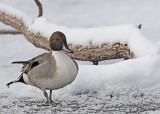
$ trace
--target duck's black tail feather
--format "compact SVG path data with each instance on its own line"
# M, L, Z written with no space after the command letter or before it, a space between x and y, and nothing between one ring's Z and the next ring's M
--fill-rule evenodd
M19 81L16 80L14 81L12 81L6 84L6 85L9 89L9 85L10 85Z
M12 62L12 64L28 64L30 62L28 61L14 61L16 62Z
M26 84L23 78L23 72L18 78L18 79L10 82L5 85L9 88L10 85L14 83L21 82Z

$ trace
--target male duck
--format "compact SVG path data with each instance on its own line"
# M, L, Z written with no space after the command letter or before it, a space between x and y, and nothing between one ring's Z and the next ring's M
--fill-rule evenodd
M12 62L15 63L21 64L25 65L22 68L22 73L17 80L11 82L6 85L9 87L9 85L16 82L21 82L30 85L34 86L42 90L47 100L46 105L52 105L56 106L56 103L55 103L51 100L52 90L58 89L63 87L73 82L77 75L78 71L78 66L76 62L65 54L62 49L70 53L73 53L73 51L68 48L66 39L65 35L61 32L55 32L51 35L50 40L50 47L52 50L52 52L50 53L45 53L38 56L30 60L26 61L22 61ZM50 94L48 97L46 90L50 90Z

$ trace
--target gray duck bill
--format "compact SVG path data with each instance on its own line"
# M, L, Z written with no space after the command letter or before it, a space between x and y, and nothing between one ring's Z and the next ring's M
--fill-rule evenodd
M68 46L64 45L63 46L63 50L64 50L69 53L75 53L73 51L68 48Z

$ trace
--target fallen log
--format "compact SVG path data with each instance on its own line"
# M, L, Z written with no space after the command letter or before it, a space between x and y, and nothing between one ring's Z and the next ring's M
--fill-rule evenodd
M87 61L91 61L95 64L98 64L98 61L102 61L105 60L122 58L125 59L129 59L134 58L134 53L132 52L130 52L130 50L127 44L124 44L116 43L112 45L110 45L107 43L99 46L93 45L91 44L87 46L83 46L79 45L69 44L69 48L70 48L76 53L71 54L65 53L69 56L74 59L78 60ZM50 51L49 43L48 38L45 37L40 34L41 33L36 34L28 29L28 28L24 23L22 19L19 19L19 18L12 15L5 13L7 12L0 11L0 21L16 29L22 33L23 35L24 33L25 38L31 43L35 46L39 48L41 48Z

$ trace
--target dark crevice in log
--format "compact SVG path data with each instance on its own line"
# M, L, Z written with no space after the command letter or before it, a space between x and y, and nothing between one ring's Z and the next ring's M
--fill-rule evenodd
M42 5L39 0L34 0L36 4L38 7L39 12L38 17L41 17L43 14L43 10Z
M93 63L93 65L98 65L98 61L92 61Z

